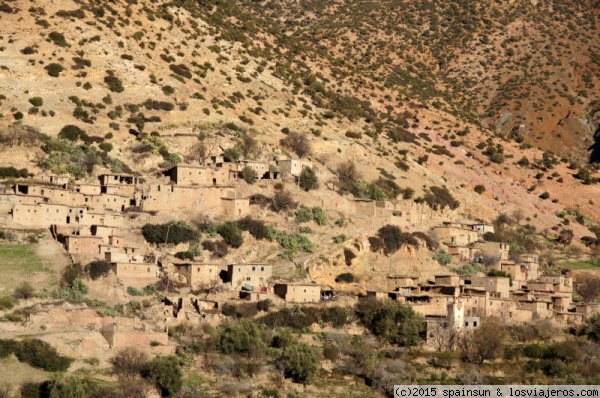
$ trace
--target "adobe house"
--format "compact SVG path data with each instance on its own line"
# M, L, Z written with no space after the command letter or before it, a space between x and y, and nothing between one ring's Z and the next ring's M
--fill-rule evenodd
M75 185L72 185L70 188L71 191L81 193L87 195L100 195L102 192L102 186L95 184L91 184L79 183Z
M240 289L245 285L251 286L255 290L262 290L267 288L272 276L272 266L264 264L229 264L227 268L228 270L228 279L231 283L231 286L235 289Z
M144 186L141 198L141 206L146 211L158 211L175 209L201 212L210 211L219 214L223 211L221 201L221 197L228 197L230 192L234 193L230 187L206 186L190 186L160 185Z
M292 303L314 303L320 301L321 293L321 286L311 283L281 283L274 285L274 293L278 296L282 298L287 302Z
M166 171L165 174L169 176L172 182L179 186L184 186L201 185L205 186L212 185L222 185L230 182L230 174L228 169L217 169L205 166L189 165L178 165Z
M461 224L448 222L444 222L442 226L435 226L434 230L438 235L443 243L449 246L466 246L479 240L480 240L480 235L478 232L466 227Z
M254 170L257 174L257 179L279 179L279 172L274 170L273 166L269 162L252 160L242 160L244 167L248 167Z
M453 299L453 297L448 295L436 295L423 294L419 295L405 296L405 302L411 305L414 311L419 313L424 316L438 315L447 316L447 305L449 301Z
M559 293L571 293L573 286L573 282L571 277L560 275L557 276L549 275L538 276L538 281L542 283L552 285L552 291Z
M241 217L246 215L250 213L250 198L236 198L222 197L221 200L223 210L223 214L233 217Z
M81 254L92 255L100 253L100 246L104 243L104 239L102 237L92 236L79 236L76 235L72 236L66 236L66 247L67 251L71 254Z
M252 291L240 290L239 293L239 297L240 299L252 302L256 302L264 300L268 298L270 294L268 291Z
M510 247L507 243L489 242L476 242L469 245L474 251L474 252L478 252L483 255L484 254L494 256L497 258L497 266L499 270L500 261L509 260L509 251Z
M436 275L434 276L435 280L435 285L442 286L454 286L458 287L460 284L460 276L458 275Z
M15 222L21 225L35 228L44 227L49 227L53 225L73 225L90 226L95 224L117 227L122 226L123 220L122 215L115 213L96 213L89 211L84 207L71 206L41 203L36 205L18 204L12 209L12 217Z
M220 275L222 268L220 265L214 264L208 264L197 262L183 262L179 263L173 263L170 269L170 277L177 279L176 273L184 279L180 278L179 282L188 284L193 289L199 289L203 287L213 287L222 282Z
M160 269L158 265L151 263L118 262L111 262L110 268L119 279L129 279L144 280L146 284L158 281L160 277Z
M481 235L486 233L489 232L493 233L495 232L495 228L492 224L480 223L476 223L474 224L468 224L467 227L472 230L477 232Z
M391 291L406 290L406 294L413 292L418 293L421 280L420 276L396 275L387 275L386 286L387 284L387 291Z
M101 185L105 186L116 185L135 185L139 184L139 179L133 175L121 174L100 174L99 178Z
M352 202L353 214L361 216L376 216L376 201L369 199L365 199L353 198L351 204Z
M458 263L466 261L470 261L473 259L472 255L472 251L469 247L465 246L461 246L449 244L447 246L448 250L447 251L452 257L452 263Z
M167 329L161 330L140 330L119 326L116 322L102 327L101 333L109 343L109 347L113 350L119 350L123 348L134 346L143 349L148 349L158 343L158 345L167 346L168 342L168 336ZM175 346L171 347L164 347L174 352Z
M509 291L510 287L509 282L509 278L505 277L479 277L473 276L471 277L461 277L461 284L473 288L480 288L490 293L490 297L503 298L509 298Z
M295 177L299 177L301 173L303 168L306 167L313 168L313 162L309 159L282 159L277 161L277 165L281 172L285 173L290 174Z

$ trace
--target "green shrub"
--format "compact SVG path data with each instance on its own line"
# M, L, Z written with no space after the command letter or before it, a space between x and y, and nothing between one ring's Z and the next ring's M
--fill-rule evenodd
M165 95L170 95L174 93L175 91L175 90L172 86L168 85L166 85L162 87L162 90Z
M43 369L52 372L59 372L66 371L73 361L71 358L60 356L52 346L42 340L34 339L29 339L18 342L14 348L14 353L20 361L28 364L34 367Z
M356 259L356 255L351 249L347 248L344 248L343 252L344 254L345 264L349 266L352 264L352 261L355 257Z
M86 132L77 126L73 125L65 125L60 131L58 135L59 138L68 140L74 142L80 139L85 140L89 137Z
M9 178L25 178L29 177L29 173L27 169L23 169L17 170L16 168L12 167L0 167L0 179Z
M388 255L395 253L402 245L407 245L418 246L418 241L409 233L403 233L398 226L390 225L386 225L378 230L378 234L379 238L381 238L385 252Z
M323 358L331 361L334 362L336 361L339 355L339 350L335 345L331 344L325 344L323 347Z
M104 81L107 85L110 91L120 93L124 91L124 88L121 80L117 77L109 74L104 77Z
M43 99L40 97L33 97L29 99L30 104L36 107L39 107L43 105Z
M6 358L12 354L14 353L16 345L19 343L13 340L6 340L0 339L0 358Z
M268 230L266 224L262 221L253 219L249 216L247 216L239 221L238 222L238 228L244 231L248 231L254 238L259 239L268 239Z
M314 349L308 345L303 343L298 343L284 349L281 358L282 363L285 375L292 378L296 383L306 383L311 381L316 374L319 368L319 359Z
M485 187L482 185L477 185L474 187L474 191L480 195L486 191Z
M159 388L162 396L173 396L179 392L183 385L183 372L180 365L178 356L157 356L149 363L145 372L144 373L146 378L150 380Z
M339 275L335 278L335 282L338 283L353 283L358 281L358 279L354 274L350 273L343 273Z
M239 248L243 243L243 236L238 226L237 222L231 221L232 222L227 222L218 227L217 230L218 233L228 245L234 248Z
M0 310L9 310L13 308L18 302L14 297L10 296L2 296L4 297L0 297Z
M423 320L420 315L415 312L410 305L400 303L391 301L383 303L377 300L371 299L363 299L357 304L355 312L363 325L372 333L376 336L382 338L390 343L402 346L413 346L419 344L420 340L420 336L424 326Z
M217 346L223 354L243 353L247 353L259 351L264 351L265 345L261 338L259 329L255 323L249 320L243 319L239 319L241 320L229 322L219 327L216 339Z
M111 143L103 142L104 143L100 143L99 146L100 149L107 153L113 150L113 146Z
M276 212L284 211L295 208L297 206L297 202L293 198L291 194L287 191L277 191L274 196L271 205L272 209Z
M451 209L457 209L460 204L450 193L446 187L439 187L433 186L429 188L429 192L425 193L424 197L417 201L423 201L428 204L431 208L435 210L442 209L448 207Z
M544 200L549 198L550 196L550 195L547 191L543 193L538 197Z
M61 72L65 70L63 66L57 63L50 63L44 68L47 72L49 76L53 77L57 77L59 76Z
M64 35L58 32L54 31L50 33L48 37L52 41L58 46L62 47L66 47L67 45L66 39L65 39Z
M448 264L452 261L452 255L448 253L443 250L441 250L433 256L433 259L437 261L440 265L444 266Z
M170 243L177 244L200 239L200 234L191 227L185 221L179 221L175 222L171 222L166 224L147 224L142 227L142 233L146 241L152 243Z

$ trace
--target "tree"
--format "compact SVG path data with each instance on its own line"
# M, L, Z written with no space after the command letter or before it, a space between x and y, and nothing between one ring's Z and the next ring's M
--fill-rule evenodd
M50 383L50 393L49 398L88 398L90 394L89 388L87 383L76 376L64 376L59 376Z
M299 186L307 191L314 189L318 187L318 178L315 172L312 168L308 167L303 167L299 179Z
M361 177L360 173L359 173L355 163L350 160L342 163L337 167L336 171L338 176L338 180L339 188L340 192L354 192L354 188L357 182Z
M152 381L160 389L162 397L167 397L175 395L183 387L183 373L179 363L179 359L175 356L157 356L149 363L145 372L147 378Z
M403 233L398 226L392 225L386 225L378 230L378 235L382 240L384 249L386 256L394 253L404 244L418 246L418 241L409 233Z
M582 297L586 302L591 302L600 297L600 278L588 275L577 283L576 284L576 290Z
M245 166L242 170L241 175L245 182L249 184L253 184L255 183L258 176L256 172L253 168L249 166Z
M286 137L280 140L280 144L285 147L293 151L301 158L311 153L311 147L310 143L306 134L299 133L295 132L290 132Z
M241 137L238 140L238 147L246 159L256 156L258 149L258 141L247 133L243 133Z
M85 268L85 270L89 276L92 280L96 280L108 274L110 270L110 262L103 260L97 260L89 263Z
M487 318L482 320L481 325L470 335L465 335L459 344L461 355L467 361L481 365L486 360L492 360L500 356L504 349L508 336L507 329L494 318Z
M223 156L226 162L236 162L240 159L241 155L241 151L237 148L228 148L223 152Z
M296 207L297 205L292 196L288 191L279 191L274 195L272 204L272 208L275 212L279 212L288 210Z
M199 161L201 165L205 165L207 160L217 151L219 147L218 142L215 137L208 137L203 134L199 134L198 138L200 142L195 146L192 152Z
M132 381L136 379L139 374L140 376L148 363L148 356L143 352L133 347L127 347L118 352L110 361L113 367L113 373L116 374L119 379L123 380Z
M315 350L311 347L304 343L296 343L284 349L281 358L281 364L285 375L292 378L296 383L305 383L310 381L316 373L319 367L319 359Z
M573 230L567 229L562 229L559 234L557 238L557 242L566 246L570 245L574 236Z
M16 299L28 299L33 297L34 295L34 288L29 282L25 281L15 288L13 295Z

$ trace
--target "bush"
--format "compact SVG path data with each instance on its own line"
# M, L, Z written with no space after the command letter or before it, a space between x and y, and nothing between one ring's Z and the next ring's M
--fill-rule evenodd
M67 371L73 360L70 358L60 356L52 346L45 342L37 339L27 339L16 344L14 352L20 362L24 362L34 367L43 369L52 372L58 372Z
M269 311L273 303L272 300L268 299L264 300L261 300L257 302L256 307L258 311L262 311L267 312Z
M179 392L183 385L183 373L177 356L157 356L149 363L145 372L145 376L150 380L160 389L162 396L172 396Z
M104 143L100 143L99 146L100 149L107 153L113 150L113 146L111 143L103 142Z
M418 246L418 241L409 233L403 233L398 226L390 225L386 225L378 230L378 235L383 242L384 251L388 255L395 253L403 244Z
M448 253L443 250L440 251L434 255L433 259L437 261L440 265L444 266L448 264L452 261L452 255Z
M17 303L18 302L14 297L8 296L2 296L4 297L0 297L0 311L5 310L9 310L13 308Z
M301 172L299 179L299 186L307 191L318 188L318 179L316 174L312 168L308 167L304 167Z
M452 196L446 187L439 187L433 186L429 188L429 192L425 193L424 197L420 200L428 204L431 208L435 210L442 209L448 207L451 209L455 209L459 207L460 203Z
M474 191L480 195L486 191L485 187L482 185L477 185L474 187Z
M17 170L16 168L12 167L0 167L0 178L25 178L29 177L29 173L27 169L23 169ZM2 238L1 235L0 238Z
M1 340L0 338L0 358L6 358L12 354L13 353L18 342L17 342L13 340Z
M545 192L540 195L539 194L539 198L544 200L549 198L550 196L550 195L547 191Z
M80 139L84 140L88 138L86 132L77 126L73 125L65 125L60 131L58 135L59 138L68 140L74 142Z
M107 75L104 77L104 81L107 85L110 91L120 93L124 91L124 88L121 80L117 77L113 75Z
M323 346L323 357L328 360L334 362L336 361L339 355L339 350L335 345L331 344L327 344Z
M412 346L417 345L420 341L420 335L423 329L423 321L420 315L414 312L410 305L394 302L387 302L383 303L379 301L371 299L362 299L357 305L355 311L361 322L371 333L393 344L404 346Z
M165 224L147 224L142 227L142 233L146 241L152 243L170 243L177 244L200 239L200 234L186 223L182 221L177 222L172 222Z
M217 230L218 233L228 245L234 248L239 248L243 243L243 236L241 232L238 227L237 223L233 221L227 222L218 227Z
M249 166L245 166L242 171L241 173L242 177L246 183L250 184L254 184L255 183L258 176L256 172L253 168Z
M287 377L291 377L296 383L305 383L310 381L316 374L319 367L319 360L317 355L313 348L306 344L302 343L298 343L284 349L281 358L281 362L283 366L284 372Z
M168 85L166 85L162 87L162 90L165 95L170 95L174 93L175 91L175 90L172 86Z
M13 295L16 299L28 299L34 297L34 288L29 282L25 281L15 288Z
M40 97L33 97L29 99L30 104L36 107L44 106L43 105L43 99Z
M268 230L266 224L262 221L253 219L248 216L238 222L238 226L241 230L249 232L254 238L259 239L268 239Z
M110 361L113 367L113 373L117 375L118 378L122 380L133 381L137 378L137 376L142 374L143 370L147 367L148 361L148 356L143 352L133 347L127 347L118 352Z
M181 260L192 260L196 257L195 256L194 252L188 251L180 251L175 254L175 257Z
M96 280L107 275L110 270L110 262L103 260L97 260L86 264L85 271L89 276L92 280Z
M262 352L266 347L260 336L260 332L256 324L249 320L241 319L241 320L229 322L224 325L219 327L218 334L216 338L217 346L223 354Z
M66 39L65 39L64 35L58 32L53 31L48 35L49 39L53 41L55 45L62 47L66 47L67 45Z
M58 77L61 72L65 70L63 66L59 64L55 63L50 63L44 68L47 72L49 76L54 77Z
M350 273L343 273L339 275L335 278L335 282L338 283L353 283L358 281L358 279L354 274Z
M355 257L356 259L356 255L351 249L347 248L344 248L343 252L344 254L345 264L349 266L352 264L352 261Z

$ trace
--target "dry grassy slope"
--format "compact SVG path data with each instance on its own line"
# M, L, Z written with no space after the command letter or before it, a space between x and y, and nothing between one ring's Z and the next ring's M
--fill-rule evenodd
M511 211L520 207L540 229L552 227L560 221L553 213L566 207L576 207L596 221L600 220L600 215L589 201L596 196L596 186L583 187L566 173L563 185L547 179L534 195L525 190L535 182L535 172L511 165L524 154L509 143L503 143L507 153L515 156L502 165L490 164L468 156L468 152L486 136L471 124L472 133L465 138L466 147L452 148L442 136L468 126L458 118L435 108L422 108L408 96L409 104L396 110L410 109L416 114L409 132L427 134L433 142L393 143L383 136L376 140L366 136L355 141L345 137L345 131L359 131L365 123L344 118L321 119L325 109L320 109L306 96L294 92L294 87L274 75L274 62L249 56L242 45L221 40L217 42L211 28L198 19L196 35L187 10L171 7L175 24L158 18L151 22L142 7L154 9L156 4L142 3L131 6L132 15L128 22L117 20L111 28L99 21L107 21L111 14L107 7L105 17L97 19L88 10L84 19L57 17L58 10L76 10L80 5L70 1L55 2L43 6L46 15L29 12L30 2L14 1L9 4L19 12L0 14L0 35L4 37L5 48L0 54L0 87L6 98L0 108L4 125L12 123L12 108L26 113L24 123L37 127L46 134L54 135L66 124L75 123L93 135L102 136L109 132L107 112L116 106L131 103L139 104L149 99L189 104L186 111L176 108L172 112L140 110L145 116L158 115L162 122L146 124L145 132L158 131L175 151L185 156L194 140L174 136L200 127L210 132L212 124L231 121L251 128L267 150L281 151L278 145L282 127L311 134L311 129L321 130L320 136L311 136L315 157L327 168L333 169L341 160L352 159L358 163L365 180L375 180L379 175L378 167L392 174L400 186L414 188L418 196L426 186L446 184L461 203L460 215L491 220L501 211ZM126 121L130 112L124 111L123 117L114 120L122 126L110 141L116 147L111 153L142 174L156 168L161 159L157 155L145 160L132 155L130 150L136 141L128 132L132 125ZM185 79L185 84L170 76L169 64L160 58L160 53L173 56L176 64L185 64L195 71L192 61L200 65L208 62L215 68L197 82ZM75 106L67 97L74 95L94 103L99 103L110 93L114 103L97 112L94 124L81 123L71 115ZM26 114L30 104L26 101L35 95L44 98L43 110L57 112L53 118ZM126 87L123 93L111 93L102 81L110 68ZM233 109L220 105L218 114L211 104L225 99L238 91L245 97ZM315 237L319 243L319 250L327 250L332 236L341 232L323 228ZM344 233L351 235L371 234L380 226L356 223ZM409 170L405 173L394 166L395 157L400 149L408 149ZM91 60L91 66L83 69L87 77L76 77L80 70L70 70L75 56ZM57 61L67 68L58 78L48 76L43 67ZM45 39L54 31L64 34L70 47L59 47ZM433 144L447 146L455 158L428 153L425 148ZM391 100L375 96L371 102L374 109L383 110ZM110 3L115 11L115 18L126 16L126 3ZM536 198L545 189L560 201L556 204ZM473 192L473 186L484 184L489 193L480 196ZM37 54L25 55L20 51L27 46L37 46ZM430 158L424 166L419 165L413 160L427 153ZM160 88L165 85L172 85L176 92L169 97ZM577 236L591 234L584 227L573 225ZM2 155L0 165L16 165L13 159ZM326 198L336 193L323 190L312 194ZM539 151L529 150L525 153L531 159L542 156ZM312 108L304 118L301 113L303 101ZM253 126L239 121L241 114L254 120ZM45 30L35 20L46 19L51 25ZM286 228L290 220L274 219L281 228ZM77 86L76 82L93 84L89 91ZM259 106L265 111L259 116L248 110ZM205 100L191 98L195 92L201 92ZM248 83L236 79L237 75L252 78ZM265 42L274 42L273 36L264 33ZM136 32L144 32L140 40L133 39ZM122 54L131 55L133 60L121 59ZM299 198L306 194L292 188ZM158 79L157 84L151 83L151 74ZM381 95L390 89L375 89ZM208 48L216 43L220 51ZM145 65L143 72L133 65ZM319 60L306 59L317 66ZM203 113L204 108L210 109L210 116ZM97 35L100 41L88 41ZM145 220L140 218L131 228Z

